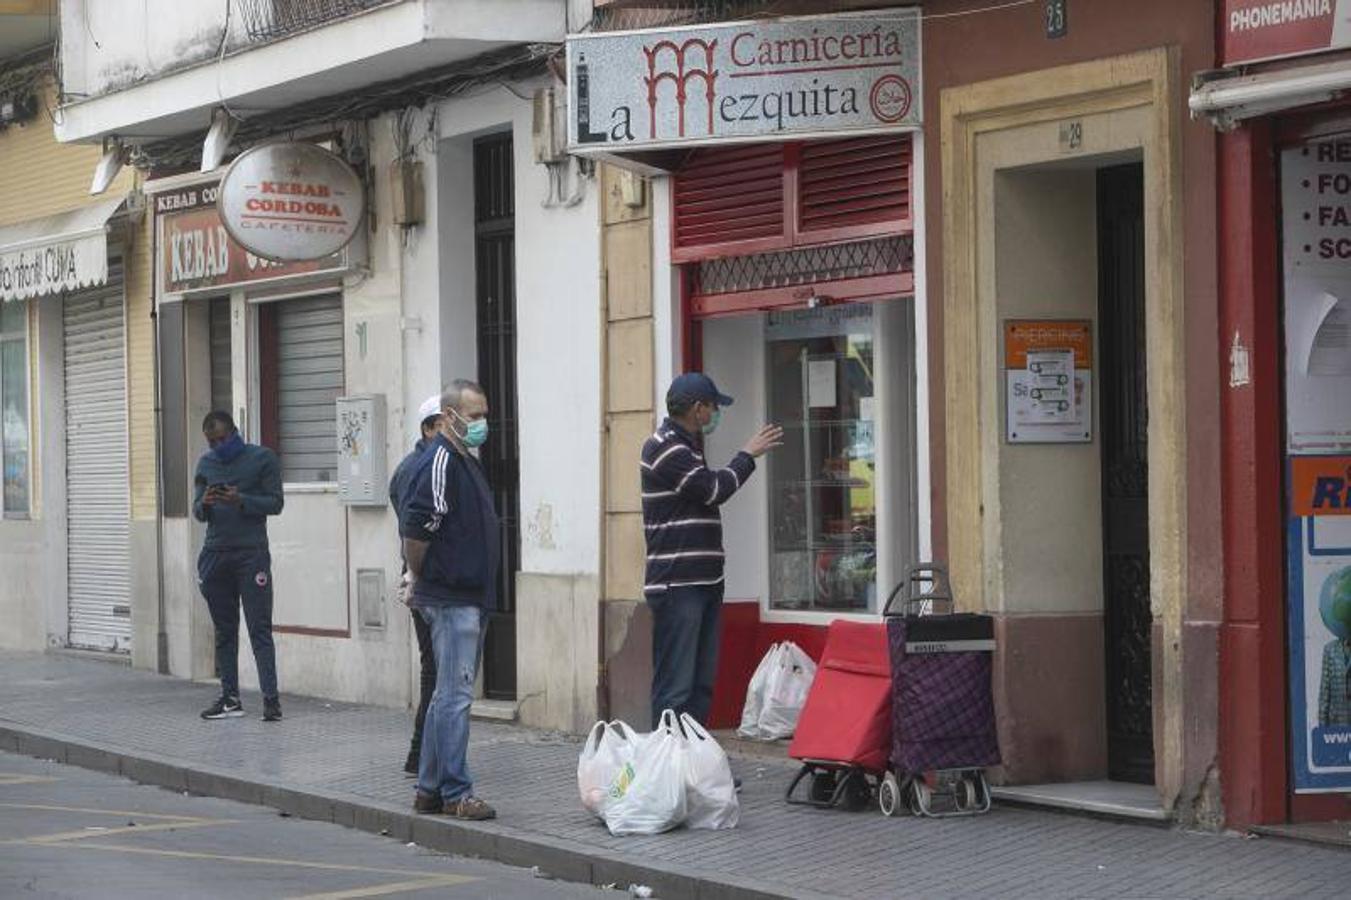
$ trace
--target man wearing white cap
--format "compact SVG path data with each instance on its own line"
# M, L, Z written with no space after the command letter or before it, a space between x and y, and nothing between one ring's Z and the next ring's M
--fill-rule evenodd
M411 614L417 639L420 658L420 700L416 715L411 745L404 767L405 774L416 776L418 772L423 729L429 703L436 686L437 676L430 627L416 611L412 609ZM400 522L403 516L403 501L417 469L417 462L437 433L442 414L440 393L427 397L419 407L420 436L412 450L398 465L390 481L389 490L390 500ZM400 600L406 603L407 571L405 565L403 579L399 591Z

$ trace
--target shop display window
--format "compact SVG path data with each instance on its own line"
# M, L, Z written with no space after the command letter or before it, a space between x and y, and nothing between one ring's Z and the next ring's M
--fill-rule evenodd
M0 302L0 462L3 468L3 491L0 508L5 517L27 517L30 508L29 415L27 350L27 305L25 301Z
M768 418L785 428L784 445L770 456L767 469L769 484L770 603L776 609L864 612L877 608L877 518L873 317L871 305L862 304L828 311L790 311L770 313L765 327Z

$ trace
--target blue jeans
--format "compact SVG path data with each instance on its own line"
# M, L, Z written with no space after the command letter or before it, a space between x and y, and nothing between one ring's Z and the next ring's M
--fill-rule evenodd
M720 617L723 599L723 585L672 588L663 594L650 596L647 602L653 615L653 675L651 695L653 728L664 710L673 709L677 715L687 712L702 724L706 724L711 707L720 637Z
M226 550L204 550L198 560L199 587L207 603L215 631L216 664L223 696L238 697L238 641L240 610L242 606L257 668L261 692L266 699L277 699L278 693L274 643L272 633L273 594L269 551L264 549Z
M467 763L471 704L486 631L486 613L477 606L426 604L416 609L430 627L436 666L436 685L426 713L419 764L418 789L427 794L439 794L445 802L450 802L472 794L472 782Z

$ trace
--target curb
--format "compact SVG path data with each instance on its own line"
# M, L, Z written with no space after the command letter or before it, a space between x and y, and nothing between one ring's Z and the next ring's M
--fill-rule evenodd
M517 867L536 867L550 878L596 886L649 885L659 900L778 900L785 897L812 900L828 896L813 892L782 893L731 875L697 876L672 866L638 860L569 841L540 835L524 835L503 826L418 815L406 809L358 797L254 777L244 778L213 767L189 764L152 753L130 750L15 723L0 722L0 750L124 777L137 782L193 794L270 807L296 818L332 823L459 856L494 861Z

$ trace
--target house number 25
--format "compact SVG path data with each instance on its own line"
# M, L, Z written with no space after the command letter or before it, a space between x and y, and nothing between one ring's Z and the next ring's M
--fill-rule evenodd
M1067 0L1045 0L1045 14L1046 34L1048 38L1060 38L1066 35L1068 30L1067 9Z

